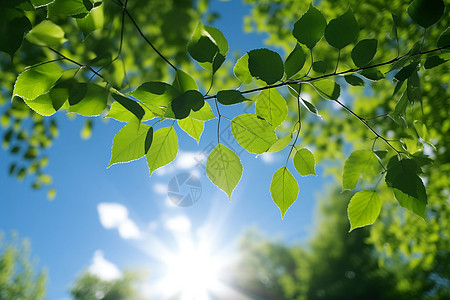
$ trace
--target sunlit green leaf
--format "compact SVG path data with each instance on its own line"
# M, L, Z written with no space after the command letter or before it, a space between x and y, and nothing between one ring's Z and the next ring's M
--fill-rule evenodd
M199 92L195 90L190 90L183 93L174 99L173 99L171 103L171 107L176 119L183 119L189 116L191 110L196 111L200 110L203 106L205 102L204 101L203 95Z
M24 100L25 103L33 110L37 113L44 116L49 116L53 115L56 111L54 107L53 106L53 102L50 96L50 93L49 93L38 96L36 99L32 100Z
M128 94L144 103L159 107L167 107L171 101L181 93L170 84L163 82L146 82L141 84L138 88Z
M69 112L74 112L81 115L86 116L95 116L99 115L104 111L106 107L109 94L109 90L98 85L90 83L79 83L70 90L69 91L69 104L70 102ZM75 91L83 91L81 95L75 95L75 101L71 101Z
M193 117L188 117L186 118L181 120L177 120L178 124L182 130L183 130L190 136L195 139L198 143L202 133L203 133L204 127L204 121L200 121L192 118Z
M64 33L63 29L59 26L48 20L44 20L33 28L26 36L26 39L30 42L42 46L54 47L58 47L66 41L64 37Z
M198 87L196 82L190 75L183 71L179 69L176 72L175 79L172 85L181 92L184 92L190 90L198 90Z
M325 37L328 43L332 46L338 49L341 49L352 43L357 39L359 31L359 27L356 19L353 14L352 10L349 8L346 13L330 21L326 27L325 32Z
M334 80L330 79L322 79L324 80L317 81L312 83L312 85L318 93L321 96L326 99L331 100L335 100L339 98L340 94L340 87Z
M178 139L174 127L166 127L158 130L154 131L153 136L153 140L149 150L146 155L148 166L151 174L157 169L169 163L174 160L177 154L178 150Z
M31 2L35 7L39 7L47 5L53 1L54 0L31 0Z
M439 20L444 12L445 8L444 0L414 0L410 5L407 10L407 11L412 20L423 27L428 28Z
M311 4L308 10L294 25L293 34L296 39L301 43L305 45L311 50L320 40L323 37L327 23L322 13Z
M418 120L415 120L413 123L416 130L418 134L424 141L428 141L429 139L428 135L428 131L426 125L422 122Z
M377 50L377 45L378 41L375 39L366 39L359 41L356 45L352 50L351 55L353 61L357 67L364 67L370 63L375 55Z
M14 86L13 94L27 100L32 100L43 94L48 92L52 88L56 82L61 76L63 74L63 70L55 63L48 63L29 68L23 72L18 76Z
M282 79L284 72L284 67L283 62L279 54L273 51L266 49L255 49L248 52L248 67L250 72L252 76L265 82L268 84L273 84L278 81Z
M372 81L378 81L384 78L384 76L382 72L380 70L376 69L365 69L361 71L360 74L366 78Z
M314 156L312 152L305 148L302 148L295 153L293 160L294 166L298 173L303 176L312 175L317 175L315 171L315 161Z
M266 152L277 140L274 129L268 122L260 118L254 114L243 114L234 118L231 123L231 129L234 137L243 148L252 153L259 154Z
M239 103L248 100L242 95L240 91L234 90L222 90L224 91L219 91L217 94L217 101L222 104L226 105L230 105Z
M89 34L98 29L99 29L103 28L104 22L103 6L99 6L92 9L85 17L76 19L78 27L82 30L84 38L86 38Z
M104 117L108 118L112 118L118 121L123 122L129 122L136 121L136 116L118 102L116 100L111 106L110 110L106 116ZM144 105L138 104L144 109L145 113L142 119L142 121L146 121L151 119L155 117L155 115Z
M288 108L287 110L287 105L284 99L276 89L268 89L260 92L256 101L255 110L256 115L264 119L275 128L279 126L286 119Z
M84 125L80 133L81 138L85 140L90 139L92 135L92 126L93 124L91 119L87 119L86 121L85 119Z
M242 83L247 84L251 83L252 79L252 76L249 70L248 60L249 58L248 53L244 55L237 61L233 71L235 75Z
M238 156L231 150L222 144L218 144L211 152L207 160L206 165L206 170L208 178L218 187L224 191L228 196L231 201L231 195L233 191L237 185L242 175L243 169L241 162Z
M348 83L353 86L364 86L365 84L364 79L363 81L360 77L353 75L345 75L344 78L346 81Z
M359 227L363 227L367 225L373 224L378 217L381 209L381 202L378 195L376 191L372 190L363 190L353 195L350 201L348 208L348 216L350 223L350 231L354 230L354 229Z
M127 124L116 134L113 140L112 152L111 159L108 165L108 167L114 164L132 161L140 158L144 156L146 148L146 140L147 134L151 128L149 125L143 124L135 121Z
M425 218L425 212L427 201L427 196L425 188L421 179L417 174L421 172L420 168L414 160L410 159L399 159L397 155L396 155L391 158L387 167L387 171L385 179L387 186L393 190L394 194L400 205L412 211L423 218Z
M117 92L113 92L115 93L112 93L112 97L118 102L135 116L139 122L142 120L145 114L145 111L137 102L130 99L122 95Z
M271 195L274 202L279 208L281 213L282 219L284 216L289 207L295 202L298 196L299 190L298 183L287 168L288 167L282 167L277 170L273 176L270 188Z
M48 17L63 16L75 16L85 14L88 12L83 0L55 0L49 5L48 6Z
M369 175L373 174L374 175L377 173L378 161L373 152L369 150L358 150L351 153L350 157L346 161L344 166L343 175L343 190L348 189L350 190L355 188L360 177L365 174Z
M418 65L418 62L414 62L404 67L398 72L396 74L394 77L395 79L399 81L403 81L410 77L416 69Z
M190 115L188 116L192 118L201 121L207 121L216 118L211 109L210 104L205 101L204 105L203 106L200 110L196 111L191 111Z
M420 83L420 79L418 73L419 72L415 72L408 78L407 83L407 91L406 89L408 100L412 103L421 103L422 101L422 93Z
M299 72L303 67L306 61L306 54L305 54L301 45L297 43L295 47L291 53L289 55L286 60L285 65L285 72L288 78L291 77Z
M292 134L289 134L285 136L280 138L273 144L272 145L267 152L271 152L272 153L277 152L282 150L286 147L288 146L292 139Z

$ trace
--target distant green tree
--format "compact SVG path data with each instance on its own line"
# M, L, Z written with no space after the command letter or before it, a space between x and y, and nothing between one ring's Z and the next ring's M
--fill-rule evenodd
M393 262L389 265L380 265L374 246L367 242L371 231L366 228L348 234L348 225L345 219L347 205L353 193L347 192L340 194L336 189L329 191L327 196L321 200L316 229L309 241L303 244L287 245L279 241L266 239L260 232L250 230L242 238L240 248L240 257L229 279L233 286L237 286L244 293L256 299L306 299L310 300L327 299L397 299L447 299L450 286L443 284L446 280L435 276L443 266L437 266L429 270L410 268L411 257ZM410 287L410 290L405 289L404 284Z
M105 300L135 300L142 299L137 292L135 285L139 280L136 274L133 274L129 272L124 273L123 277L112 280L104 280L88 272L85 272L76 279L70 291L73 300L96 300L100 299Z
M37 272L36 269L35 263L30 257L30 243L26 240L20 240L17 236L13 236L13 242L6 242L3 238L1 231L0 233L0 300L39 300L44 299L46 292L46 284L47 276L44 270Z

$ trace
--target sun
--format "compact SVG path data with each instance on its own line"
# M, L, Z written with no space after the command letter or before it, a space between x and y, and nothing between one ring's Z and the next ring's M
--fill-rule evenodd
M167 286L173 294L177 295L182 299L209 299L211 294L219 290L221 285L219 276L222 268L220 260L211 253L208 248L203 246L197 247L193 245L190 247L182 249L168 260L165 280Z

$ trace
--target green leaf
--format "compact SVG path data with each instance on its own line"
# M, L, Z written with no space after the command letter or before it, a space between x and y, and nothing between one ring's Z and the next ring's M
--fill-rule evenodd
M20 47L22 45L23 39L26 33L31 30L32 26L28 18L21 12L15 9L3 8L0 12L0 51L2 51L9 54L11 58L13 57L16 52Z
M360 41L359 41L356 46L352 49L351 56L353 61L357 67L364 67L370 63L375 55L377 50L377 40L375 39L365 39Z
M106 108L109 93L108 89L95 84L89 83L78 83L72 87L69 91L69 112L74 112L81 115L86 116L96 116L101 114Z
M243 169L241 162L238 156L231 150L222 144L218 144L211 152L207 160L206 165L206 170L208 178L210 179L212 183L224 191L228 196L230 200L233 191L239 182L242 175Z
M136 121L136 116L118 102L117 101L113 103L112 104L110 110L106 116L104 117L107 118L112 118L118 121L123 122L129 122ZM155 116L147 107L137 103L144 109L145 113L142 119L142 121L146 121L151 119L155 117Z
M224 91L219 91L217 94L217 98L218 102L224 105L231 105L235 104L240 103L247 100L241 93L240 91L236 90L222 90Z
M420 84L420 79L418 75L418 72L416 71L408 78L407 83L407 89L406 91L408 99L411 103L421 103L422 101L422 94Z
M49 5L48 6L48 17L52 18L58 16L73 16L82 15L88 13L88 11L85 5L83 0L55 0Z
M420 168L414 160L410 159L399 159L397 155L394 155L390 160L387 167L387 171L385 179L387 186L392 189L396 198L400 205L413 212L425 219L425 213L427 201L426 190L421 179L417 174L421 172Z
M366 78L372 81L378 81L384 78L384 76L382 72L380 70L376 69L365 69L361 71L360 74Z
M373 224L377 219L381 209L381 202L378 195L376 191L372 190L363 190L353 195L350 201L348 208L348 216L350 223L350 232L356 228L363 227L367 225Z
M45 6L49 4L54 0L31 0L31 2L33 5L33 6L37 8L38 7L40 7Z
M258 49L248 52L248 67L252 77L262 80L268 84L273 84L278 81L281 80L284 74L284 67L283 62L279 54L273 51L266 49Z
M312 68L315 72L325 74L327 70L327 63L324 61L317 61L313 63Z
M219 29L212 27L203 25L202 23L199 23L196 28L193 35L188 44L188 52L194 59L200 63L200 65L206 69L213 71L214 74L225 60L225 58L228 52L228 44L225 37Z
M249 67L248 62L249 56L247 52L245 55L244 55L237 61L235 66L233 70L234 74L238 79L240 81L245 84L249 84L252 80L252 76L249 70Z
M410 5L407 10L408 14L414 22L425 28L427 28L436 23L441 17L445 9L445 5L443 0L414 0Z
M63 71L57 64L53 63L47 63L34 67L30 67L20 74L19 74L15 83L14 88L13 95L18 96L26 100L32 100L43 94L48 92L52 88L56 82L62 75Z
M349 8L346 13L330 21L325 30L325 37L328 43L332 46L338 49L342 49L356 40L358 36L359 31L359 27L357 21L354 16L352 10Z
M129 111L137 118L139 122L142 120L145 114L145 110L135 101L132 100L117 92L113 92L115 93L112 93L112 97L124 107Z
M413 123L417 133L424 141L429 142L428 130L427 129L426 125L422 122L418 120L415 120Z
M177 120L178 124L182 130L186 132L187 134L193 138L199 143L199 140L204 129L204 123L205 122L194 119L192 117L188 117L186 118L181 120Z
M178 150L178 141L176 133L174 127L166 127L161 129L154 131L153 136L153 140L149 150L146 155L148 165L150 171L150 175L158 168L167 164L174 160L177 154Z
M180 92L170 84L163 82L146 82L141 84L138 88L128 94L144 103L152 105L158 107L167 107L172 100L176 97L180 95Z
M443 31L441 35L439 37L437 42L437 46L438 48L450 46L450 28L447 28L447 29ZM441 50L441 51L445 52L449 52L450 50L449 48Z
M289 78L298 73L303 67L306 61L306 56L301 45L297 43L295 47L291 53L289 55L286 60L285 65L285 72L288 78Z
M305 148L298 150L295 154L293 160L294 166L298 173L302 176L313 175L317 175L315 171L315 161L314 156L312 152Z
M103 28L104 24L104 19L103 6L99 6L92 9L85 17L81 18L77 18L76 20L78 27L82 30L84 38L85 38L95 30Z
M179 69L176 72L175 79L172 85L181 92L184 92L190 90L198 90L198 87L195 80L188 74L183 71Z
M426 59L424 66L425 69L430 69L440 65L446 62L446 60L444 60L438 56L436 55L432 56L431 56Z
M326 99L331 100L335 100L339 98L340 94L340 87L334 80L330 79L325 79L318 81L314 82L311 84L318 93L321 96Z
M404 67L398 72L396 74L394 77L395 79L399 81L403 81L410 77L416 69L418 65L419 62L414 62Z
M195 90L190 90L183 93L174 99L171 103L171 107L176 119L183 119L189 116L191 110L196 111L200 110L203 106L205 102L204 101L203 95L199 92Z
M272 153L277 152L282 150L286 147L288 146L292 139L292 135L291 133L279 139L266 151Z
M306 107L307 110L314 114L319 115L317 116L321 117L319 114L317 109L313 104L306 100L302 98L300 98L300 101L304 107Z
M406 122L404 118L406 113L406 109L408 105L409 104L408 99L406 92L405 92L397 103L395 107L394 112L390 115L394 120L397 123L402 126L407 126Z
M210 104L205 101L204 105L203 106L200 110L196 111L191 111L190 115L188 116L192 118L201 121L207 121L216 118L211 109Z
M294 177L286 167L282 167L277 170L273 176L270 188L271 195L274 202L280 210L282 218L284 218L284 216L289 207L295 202L298 196L299 190L298 184Z
M274 129L268 122L253 114L243 114L234 118L231 122L231 129L234 137L242 147L251 153L260 154L266 152L277 140Z
M364 86L365 84L365 83L360 77L353 75L345 75L344 78L346 81L348 83L353 86Z
M343 188L344 190L348 189L351 190L355 188L359 179L363 175L369 175L377 173L378 161L376 157L372 151L368 150L358 150L351 153L351 154L345 163L343 173Z
M44 20L33 28L26 36L26 39L30 42L40 46L58 47L66 41L64 37L64 33L63 29L59 26L48 20Z
M56 111L53 105L53 102L49 92L47 93L37 97L36 99L32 100L24 100L25 103L33 110L37 113L44 116L49 116L53 115Z
M320 40L323 37L327 23L322 13L311 4L308 10L294 25L293 34L296 39L302 44L306 45L311 50Z
M150 147L153 128L145 124L139 123L135 121L125 125L115 136L113 140L112 152L111 159L108 165L108 169L112 165L118 163L129 162L143 157Z
M287 111L288 111L286 102L284 99L276 89L268 89L260 92L256 101L255 110L256 115L264 119L275 128L279 126L282 122L283 123L287 116Z
M390 38L393 39L397 40L398 39L397 26L399 22L398 23L398 18L396 14L391 13L393 21L392 29L391 30L390 34Z

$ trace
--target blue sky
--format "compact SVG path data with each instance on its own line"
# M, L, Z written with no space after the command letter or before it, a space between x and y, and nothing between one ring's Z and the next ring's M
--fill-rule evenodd
M285 163L287 151L271 155L256 156L246 152L224 134L221 139L240 155L244 168L243 176L229 202L225 194L210 182L200 161L206 162L205 152L216 144L216 120L208 121L199 144L176 127L180 146L177 160L150 176L145 159L126 164L118 164L106 169L110 159L112 139L124 124L113 120L94 120L93 137L87 141L80 138L80 131L83 126L83 117L78 116L72 121L60 112L56 116L60 129L60 135L48 152L50 163L46 171L52 175L57 194L55 201L48 201L44 192L32 191L28 181L18 182L6 173L11 158L6 151L0 150L0 229L8 234L13 230L31 240L33 253L39 257L40 266L45 266L49 270L48 299L69 299L69 287L76 275L86 269L108 276L119 276L124 268L149 271L148 284L154 284L165 267L161 260L161 254L176 253L186 240L209 244L212 253L232 253L240 236L245 229L255 227L270 237L279 237L287 242L303 241L311 230L314 213L315 195L321 191L326 180L321 168L317 168L318 176L302 177L295 172L291 162L288 166L299 181L300 195L282 220L279 210L271 200L269 188L273 173ZM213 24L221 30L229 41L230 51L246 51L262 46L263 36L256 34L244 36L242 32L242 17L248 12L249 6L243 8L240 2L234 1L222 2L212 1L212 10L221 10L221 18ZM184 172L194 172L202 184L202 195L195 205L185 208L175 206L167 199L167 185L174 176ZM225 134L228 130L229 121L224 120L221 127ZM233 111L243 110L243 106L236 106Z

